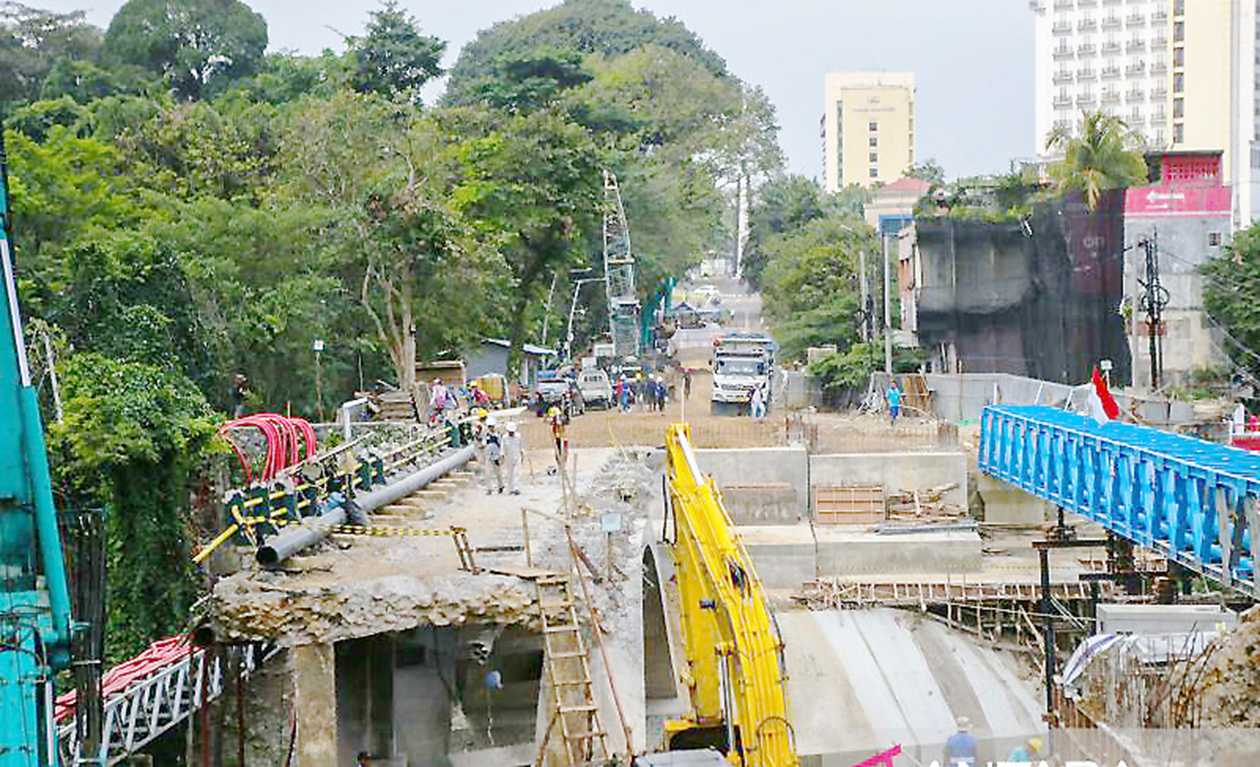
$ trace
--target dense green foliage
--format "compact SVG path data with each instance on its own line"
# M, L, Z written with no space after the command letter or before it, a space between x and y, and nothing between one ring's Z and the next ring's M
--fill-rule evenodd
M809 346L834 343L844 349L857 339L860 286L858 279L859 252L865 250L869 255L879 252L874 232L860 219L842 213L813 219L796 228L774 236L764 244L768 259L761 280L766 315L786 358L799 358Z
M1252 376L1260 375L1260 360L1254 350L1260 349L1260 303L1255 299L1260 293L1260 224L1254 224L1247 229L1236 232L1231 242L1224 247L1220 255L1207 262L1201 269L1204 276L1204 304L1207 311L1226 333L1229 346L1241 354L1234 355L1235 360L1243 363Z
M105 35L103 55L108 62L129 64L166 79L175 93L183 98L197 98L212 85L251 74L257 69L267 45L267 27L263 17L239 0L128 0L114 17Z
M851 390L864 391L868 384L872 373L884 370L884 353L882 343L869 342L857 342L845 350L828 355L810 365L809 370L827 390ZM893 372L898 373L916 372L924 362L924 355L921 349L896 347L893 356Z
M604 168L620 179L644 299L709 253L730 247L736 186L751 187L781 167L774 112L764 94L731 76L721 59L678 22L633 9L626 0L579 0L496 25L460 53L443 106L423 105L419 89L440 74L445 43L422 32L422 22L389 1L367 16L362 34L347 36L345 53L266 53L267 23L242 0L127 0L104 32L81 17L0 4L0 105L6 129L21 301L32 326L32 358L43 381L54 363L61 379L64 420L49 427L59 501L66 507L109 506L110 654L125 655L156 636L178 630L199 587L187 556L199 531L190 502L215 455L214 425L224 417L235 375L247 376L251 408L317 417L377 378L409 386L417 360L466 349L486 336L512 338L515 360L524 341L538 341L543 323L562 328L568 299L544 302L554 278L559 298L570 295L570 268L599 267ZM599 298L592 288L578 348L601 332ZM314 342L322 341L322 397L316 398Z
M1062 129L1053 130L1047 140L1047 149L1062 151L1065 159L1051 166L1050 173L1057 183L1060 192L1079 191L1091 209L1096 208L1103 191L1146 183L1147 166L1139 147L1140 139L1120 118L1100 112L1084 113L1077 136Z
M496 23L463 49L451 72L446 98L449 103L465 103L476 98L476 92L480 85L500 71L501 61L518 59L541 49L572 50L582 55L599 54L613 57L628 53L648 44L660 45L694 60L714 75L726 74L725 62L680 22L673 18L659 19L646 10L635 11L629 0L566 0L558 6L519 18Z

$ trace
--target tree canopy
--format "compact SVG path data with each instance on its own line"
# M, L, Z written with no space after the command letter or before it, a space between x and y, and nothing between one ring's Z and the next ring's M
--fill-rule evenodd
M388 0L367 15L342 52L267 52L267 23L242 0L127 0L103 32L81 16L0 4L0 105L4 109L19 288L24 313L55 348L32 347L32 359L59 372L64 417L49 429L59 501L73 508L109 505L110 562L122 574L110 584L111 658L125 655L156 635L173 632L201 585L186 558L203 520L191 499L217 458L214 428L229 407L236 375L248 378L249 408L317 417L377 380L408 387L418 361L467 350L487 336L511 338L514 363L525 343L562 324L568 302L544 300L554 281L557 295L571 294L570 269L600 265L605 168L618 176L634 245L641 299L731 241L737 188L747 189L782 168L774 110L762 92L742 82L682 23L633 9L627 0L578 0L494 26L462 51L441 104L421 105L419 90L440 75L445 42L425 33L423 22ZM594 288L589 319L578 326L579 347L605 333ZM316 342L321 342L321 395L314 388ZM138 536L145 546L121 547Z
M1147 169L1142 153L1137 147L1141 139L1120 118L1100 112L1083 114L1077 135L1060 127L1052 131L1047 140L1047 149L1063 151L1064 159L1050 166L1050 173L1057 183L1060 192L1079 191L1091 209L1096 208L1103 191L1146 183Z
M399 9L395 0L387 0L380 9L372 12L364 36L348 38L349 50L353 60L352 80L355 88L362 92L373 92L391 96L400 96L418 103L420 88L431 79L442 74L440 60L446 46L444 41L422 34L414 17Z
M196 98L217 81L239 78L257 71L268 42L266 21L241 0L128 0L112 19L104 39L104 57L117 63L133 65L168 79L174 91L183 98Z
M566 0L557 6L496 24L483 31L463 49L451 71L445 99L450 104L466 103L476 98L475 91L485 78L495 73L500 61L514 59L542 48L577 51L581 55L596 54L616 56L628 53L648 44L656 44L673 50L698 62L713 75L726 75L726 63L680 22L672 17L660 19L647 10L635 10L628 0Z

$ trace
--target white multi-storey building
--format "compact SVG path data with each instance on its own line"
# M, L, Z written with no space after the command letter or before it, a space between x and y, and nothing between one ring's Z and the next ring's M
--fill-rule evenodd
M1037 151L1045 154L1047 137L1058 126L1073 130L1079 123L1082 111L1103 111L1123 118L1131 128L1141 133L1154 146L1164 146L1170 139L1168 114L1171 59L1169 0L1034 0L1030 4L1035 14L1035 70Z
M1222 152L1222 181L1233 188L1233 224L1244 227L1260 216L1260 100L1256 99L1260 81L1256 22L1260 0L1030 0L1035 20L1035 111L1036 151L1047 156L1046 140L1055 127L1077 128L1083 111L1102 111L1119 117L1144 138L1148 148L1155 150Z

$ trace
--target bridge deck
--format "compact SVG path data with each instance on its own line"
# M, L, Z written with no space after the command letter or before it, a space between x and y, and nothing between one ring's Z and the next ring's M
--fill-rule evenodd
M1254 596L1258 596L1255 562L1260 553L1260 539L1251 533L1260 528L1260 454L1137 425L1114 422L1099 424L1091 418L1045 406L986 406L981 417L980 469L986 474L1019 487L1032 494L1100 523L1108 530L1226 585Z

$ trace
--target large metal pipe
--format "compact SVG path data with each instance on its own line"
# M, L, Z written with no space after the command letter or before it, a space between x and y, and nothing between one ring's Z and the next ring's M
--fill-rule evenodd
M345 524L347 513L344 505L337 503L314 519L312 523L305 522L286 528L280 533L267 540L265 544L257 549L256 562L265 567L273 567L294 553L326 538L331 527Z
M439 478L462 467L472 459L475 453L474 446L468 446L454 452L442 459L402 479L352 499L348 505L350 518L361 523L366 522L366 515L377 509L392 503L417 491Z
M395 482L360 496L346 503L331 506L314 520L313 524L303 523L290 527L267 541L256 553L257 562L264 567L273 567L296 552L326 538L331 527L346 524L348 519L355 524L365 524L369 513L413 493L448 473L464 466L474 456L474 447L468 446Z

